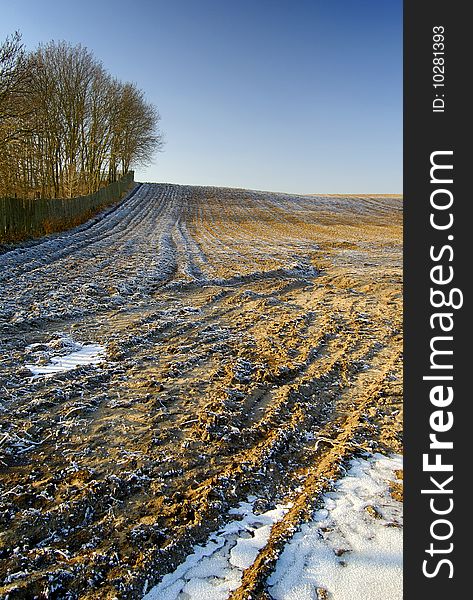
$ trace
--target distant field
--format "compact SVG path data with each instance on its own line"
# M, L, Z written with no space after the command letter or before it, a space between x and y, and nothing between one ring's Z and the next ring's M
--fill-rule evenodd
M133 195L98 221L0 256L0 283L3 289L0 313L1 380L0 445L0 597L101 599L138 598L186 558L193 549L231 519L229 511L250 496L258 498L261 513L280 503L287 507L255 561L245 569L232 598L267 598L267 581L279 553L298 525L309 518L321 495L341 476L349 458L360 452L402 453L402 197L396 196L292 195L219 188L144 183Z

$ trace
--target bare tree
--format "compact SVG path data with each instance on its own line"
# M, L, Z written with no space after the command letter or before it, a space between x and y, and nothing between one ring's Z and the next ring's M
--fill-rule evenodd
M137 89L135 85L128 83L119 86L117 100L117 109L114 115L112 148L113 159L110 172L111 179L115 178L117 166L121 167L121 172L126 173L133 164L147 164L155 151L160 150L163 145L163 138L157 127L161 117L156 109L145 101L143 92Z
M23 138L29 130L29 123L28 118L31 113L30 83L32 74L33 62L24 49L19 31L6 38L0 46L0 193L8 192L15 188L17 180L17 154Z
M21 41L21 36L19 32L15 32L13 35L8 37L0 46L0 123L16 117L23 112L23 98L28 92L28 85L31 77L30 62Z
M163 142L158 126L160 118L156 109L144 99L144 94L134 84L123 83L111 77L89 51L81 45L73 46L65 42L52 42L41 46L33 53L25 54L19 33L4 41L0 51L0 139L6 141L0 160L0 195L15 193L21 196L71 197L92 192L130 170L134 166L149 162L156 151L162 148Z

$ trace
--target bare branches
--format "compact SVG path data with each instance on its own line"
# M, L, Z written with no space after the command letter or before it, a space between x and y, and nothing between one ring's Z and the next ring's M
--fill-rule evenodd
M7 37L5 41L0 47L0 124L7 119L17 116L21 105L20 100L27 92L28 85L30 78L30 69L29 61L24 49L19 32L15 32L12 36Z
M138 165L150 162L154 153L162 147L163 142L158 126L160 118L156 109L144 99L144 94L134 84L123 83L111 77L92 53L81 45L73 46L65 42L49 42L28 55L24 50L19 33L14 33L0 47L0 196L41 197L71 197L92 192Z
M120 167L121 171L126 173L130 168L132 164L144 164L148 162L155 151L162 148L163 142L162 137L158 130L159 114L156 109L145 101L143 93L130 83L122 84L115 81L115 111L112 126L112 147L109 176L112 181L116 176L116 171Z

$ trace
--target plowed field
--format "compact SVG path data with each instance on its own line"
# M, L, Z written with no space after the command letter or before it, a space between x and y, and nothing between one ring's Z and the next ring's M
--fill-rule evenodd
M244 575L232 598L266 598L266 582L281 548L297 526L309 517L320 496L342 472L348 458L360 452L402 452L402 199L394 196L297 196L235 189L142 184L116 208L73 231L6 252L0 258L1 311L0 454L0 598L73 598L88 599L141 598L145 583L151 587L226 521L229 510L250 495L257 497L262 511L289 500L293 505L271 531L270 540ZM27 367L46 365L78 348L94 344L104 348L99 362L42 375Z

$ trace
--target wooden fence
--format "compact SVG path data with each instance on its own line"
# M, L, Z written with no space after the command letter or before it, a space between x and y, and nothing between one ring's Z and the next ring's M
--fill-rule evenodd
M119 180L90 195L66 199L32 199L0 198L0 242L11 242L38 237L46 234L65 230L83 223L97 213L121 199L131 188L134 183L134 172L130 171Z

